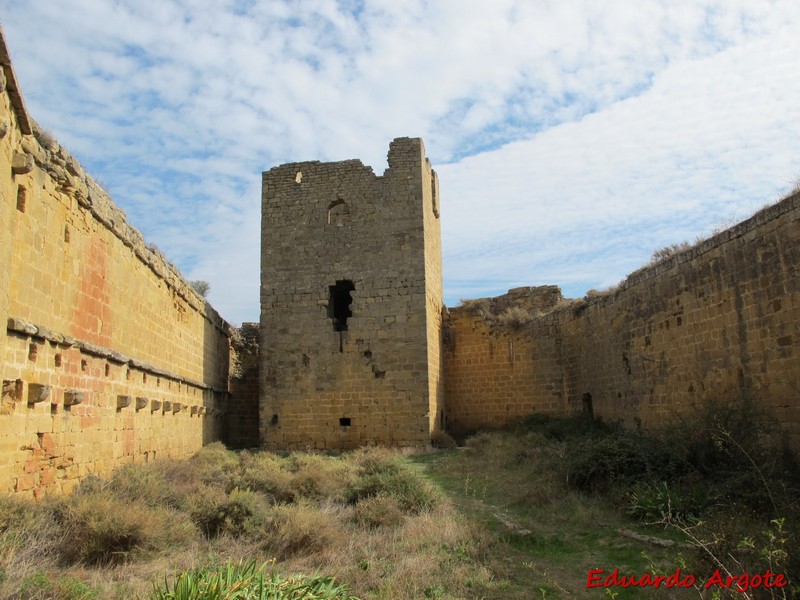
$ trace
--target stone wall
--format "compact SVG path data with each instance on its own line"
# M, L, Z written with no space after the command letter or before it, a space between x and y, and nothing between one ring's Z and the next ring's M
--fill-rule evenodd
M551 309L521 311L528 317L501 322L499 309L481 309L480 302L451 310L446 326L447 351L445 364L448 411L454 427L497 426L535 411L565 412L587 409L606 419L653 427L693 411L708 401L748 400L769 413L786 428L796 448L800 445L800 193L760 212L744 222L658 264L636 272L614 290L576 301L555 302Z
M219 436L222 422L221 408L228 389L228 325L183 279L176 269L132 227L105 192L49 134L38 129L27 117L3 41L1 52L5 79L0 101L0 177L1 207L0 317L6 325L0 334L3 388L0 409L0 490L32 494L69 492L86 473L107 474L114 466L163 456L184 457Z
M368 444L427 445L441 406L440 346L441 284L441 254L438 232L438 191L420 139L399 138L391 143L388 158L389 167L381 177L357 160L334 163L307 162L282 165L264 173L262 205L261 344L260 426L262 443L275 448L348 448Z
M564 302L559 289L555 285L529 288L519 288L497 298L468 301L461 307L450 309L445 320L444 333L445 381L448 428L460 433L482 428L500 427L515 419L534 413L560 414L570 410L564 388L565 382L561 352L560 328L557 319L542 317Z
M230 397L226 407L227 419L227 429L223 440L230 446L236 448L251 448L259 445L259 368L259 323L243 323L241 328L231 336L231 374Z

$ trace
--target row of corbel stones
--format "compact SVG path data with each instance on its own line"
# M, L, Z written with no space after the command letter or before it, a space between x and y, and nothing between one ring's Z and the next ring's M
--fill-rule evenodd
M135 409L138 412L149 405L151 414L160 411L164 414L169 413L177 414L185 410L193 416L207 415L212 417L223 416L226 412L217 408L194 405L190 406L182 403L168 400L163 401L155 399L150 400L146 397L139 396L135 398ZM28 387L28 405L31 406L46 401L51 395L52 387L46 384L30 383ZM85 390L67 389L64 393L64 406L71 406L82 404L86 398ZM121 410L130 406L134 400L131 395L118 395L116 401L116 409ZM21 395L21 380L16 382L8 382L9 385L14 384L16 389L14 393Z
M42 129L35 121L31 120L33 135L23 136L20 144L21 152L15 152L12 157L12 172L16 175L28 174L37 166L49 175L60 192L75 198L79 205L88 211L127 247L158 277L172 290L222 332L228 335L231 327L183 277L176 267L153 245L146 244L142 233L128 223L124 212L116 206L106 191L90 175L85 172L77 160L68 152L47 132ZM0 124L0 140L7 134L7 125Z
M126 364L135 369L160 377L200 389L224 394L227 390L221 390L165 370L139 360L127 356L111 349L55 332L43 326L34 324L17 317L9 317L7 323L7 331L33 338L47 341L58 345L64 348L74 347L87 354L99 357L121 365Z

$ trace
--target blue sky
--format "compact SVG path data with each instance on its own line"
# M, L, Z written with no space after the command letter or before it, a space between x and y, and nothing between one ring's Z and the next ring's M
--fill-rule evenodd
M260 172L287 161L359 159L383 173L389 141L398 136L421 136L440 179L446 301L451 306L463 298L500 294L516 286L557 284L572 298L617 283L663 246L709 234L718 225L738 221L794 188L800 175L800 4L795 0L495 0L253 1L161 0L0 0L0 17L30 113L81 161L107 188L133 224L190 278L210 281L210 302L232 323L259 320Z

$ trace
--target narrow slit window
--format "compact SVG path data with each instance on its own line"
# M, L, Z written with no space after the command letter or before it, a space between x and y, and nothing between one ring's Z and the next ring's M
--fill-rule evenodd
M25 187L19 184L17 191L17 202L16 207L19 212L24 213L26 212L27 191Z
M353 301L351 293L355 288L353 282L349 280L340 280L333 286L329 286L329 294L328 317L332 319L334 330L338 332L347 331L347 320L352 314L350 307Z

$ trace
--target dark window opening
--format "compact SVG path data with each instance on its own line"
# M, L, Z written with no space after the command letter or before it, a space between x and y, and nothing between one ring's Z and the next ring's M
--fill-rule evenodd
M272 425L277 425L279 419L277 414L273 414L271 418L270 423Z
M340 280L333 286L329 286L330 296L329 295L328 316L333 320L334 331L347 331L347 320L352 314L350 307L353 301L351 294L355 287L352 281L346 280Z
M27 190L24 186L20 185L17 190L17 202L16 207L19 212L24 213L26 209Z
M347 417L341 417L343 418L339 418L339 425L343 427L347 427L351 426L351 418Z
M347 204L343 199L339 198L329 205L327 216L327 224L332 225L343 226L345 223L350 221L350 212Z
M583 393L582 400L583 410L585 414L592 418L594 417L593 409L593 405L591 393Z

